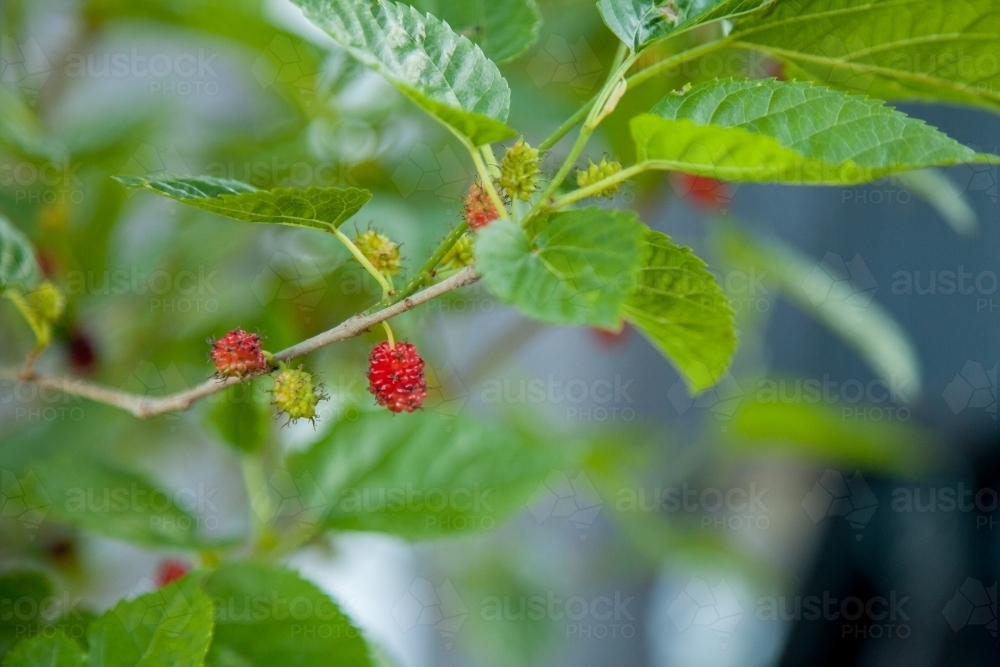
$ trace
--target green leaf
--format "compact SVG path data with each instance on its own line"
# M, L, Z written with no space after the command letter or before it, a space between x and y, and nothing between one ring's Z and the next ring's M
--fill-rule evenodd
M305 452L289 459L289 474L304 497L297 505L311 508L324 517L323 526L332 529L387 532L412 539L438 537L463 531L490 529L525 507L526 501L548 474L566 461L566 448L525 429L515 431L462 416L453 418L429 411L397 416L381 411L342 419L324 439Z
M259 190L246 183L205 176L199 177L157 175L148 177L116 176L116 180L129 187L141 187L189 205L234 219L250 222L306 227L327 231L338 227L357 213L372 198L369 191L355 188L311 187L305 189L287 188Z
M968 199L967 192L962 190L942 171L933 168L900 174L894 178L905 188L931 205L957 234L967 237L974 237L980 228L978 216Z
M633 324L678 367L693 391L700 392L716 384L726 373L737 348L734 313L730 303L704 262L689 249L673 244L667 235L652 230L645 232L646 258L635 289L624 305L625 317Z
M481 48L486 56L495 62L502 63L515 59L529 49L537 40L542 21L542 17L535 0L463 0L459 2L452 0L407 0L405 4L411 5L444 21L460 34L466 36Z
M89 667L200 667L203 663L212 636L213 624L213 608L209 597L200 589L194 576L189 575L156 591L120 602L92 623L88 631Z
M729 445L732 449L745 453L766 456L784 452L798 459L808 455L830 466L857 467L905 476L926 474L933 461L932 441L924 431L901 420L861 421L853 418L857 403L838 409L831 405L781 402L757 391L758 400L742 404L732 417L731 424L735 439ZM852 418L846 419L841 410L848 411ZM789 378L786 382L793 383L797 380ZM882 406L886 411L892 407Z
M141 476L88 458L62 456L40 461L32 467L34 477L28 492L38 507L42 504L48 507L48 517L89 531L139 544L154 546L190 546L199 544L196 534L197 520L173 501L174 494L162 487L158 488Z
M909 336L891 316L862 290L868 286L837 270L804 256L796 250L772 239L765 242L754 239L729 224L723 237L724 248L731 258L765 268L772 284L801 309L827 327L860 354L870 368L889 385L900 399L907 402L917 400L921 391L921 375L919 359Z
M995 0L803 0L774 3L768 10L739 23L732 35L737 45L761 51L785 63L788 77L812 79L833 87L856 91L886 99L943 100L1000 109L1000 7Z
M25 236L4 217L0 215L0 294L10 291L22 294L26 294L37 288L42 283L42 273L37 262L32 244Z
M65 306L65 298L61 291L52 283L46 280L40 283L37 288L27 293L22 293L15 290L8 290L4 296L8 297L15 305L34 333L37 341L37 349L42 349L48 346L51 340L53 326L62 316Z
M228 388L211 407L208 416L216 431L225 442L239 451L250 454L259 451L266 445L271 434L271 411L255 399L256 395L253 384L242 384Z
M632 212L607 210L594 207L548 215L528 232L509 220L497 220L480 231L475 244L477 268L487 285L500 299L515 306L525 314L548 323L586 325L617 330L622 324L621 309L641 265L644 249L642 243L645 227Z
M726 18L732 19L755 11L772 0L598 0L598 9L606 24L633 52L637 52L650 43L667 36L713 21Z
M3 663L3 667L83 667L87 661L79 644L75 641L57 634L53 636L38 635L20 642L14 648L6 657Z
M4 601L5 613L0 614L0 659L4 656L17 641L28 633L36 631L45 621L41 614L42 604L53 596L53 587L47 576L38 571L12 571L0 574L0 601ZM4 512L3 516L10 516L9 511L14 508L3 507Z
M54 160L64 156L66 148L46 134L36 116L24 103L18 94L0 84L0 145L10 146L24 155L46 159Z
M632 133L637 145L638 159L649 168L675 170L732 181L808 184L855 184L875 180L886 175L927 167L976 162L997 162L1000 158L976 153L923 122L884 105L881 101L836 91L803 82L786 83L773 80L715 80L665 97L651 112L632 119Z
M339 44L360 61L380 73L415 103L458 134L478 146L514 137L516 133L505 125L509 111L510 90L495 64L470 40L453 32L447 23L405 4L382 0L294 0L302 9L306 17L333 37Z
M373 665L368 648L359 631L328 596L315 585L301 578L297 573L275 566L247 562L225 565L206 579L203 587L216 605L216 623L214 636L206 663L211 667L272 667L289 664L299 667L366 667Z

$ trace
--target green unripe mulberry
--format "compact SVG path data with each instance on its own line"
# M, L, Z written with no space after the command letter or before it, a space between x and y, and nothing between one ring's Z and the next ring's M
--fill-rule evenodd
M519 199L527 202L538 187L541 161L538 150L531 147L521 138L506 153L500 164L500 184L512 199Z
M578 170L577 175L577 179L578 185L582 188L588 187L608 178L615 176L622 171L622 167L619 161L608 161L605 157L599 164L595 164L591 161L586 170ZM595 194L595 196L607 198L611 198L620 190L620 183L616 183L607 186Z
M361 252L378 271L384 275L391 277L396 275L400 269L401 254L398 245L386 236L373 230L368 230L356 236L354 243Z
M474 259L473 248L473 240L467 235L460 238L442 260L443 264L454 269L460 269L471 265Z
M274 405L282 412L286 414L290 422L294 422L300 419L315 421L317 404L326 397L319 388L315 385L313 376L300 367L296 369L284 368L274 377L274 385L271 391Z

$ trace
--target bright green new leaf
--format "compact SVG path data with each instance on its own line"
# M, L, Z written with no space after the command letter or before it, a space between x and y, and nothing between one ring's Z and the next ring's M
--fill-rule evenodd
M495 62L502 63L512 60L523 54L536 41L543 20L535 0L463 0L459 2L452 0L405 0L409 4L444 21L460 34L466 36L481 48L487 57Z
M32 465L32 484L28 492L35 504L47 508L48 517L95 533L151 546L189 546L198 544L195 528L198 524L194 517L174 503L172 493L164 488L158 488L142 476L87 458L54 457Z
M29 240L5 218L0 215L0 294L10 291L22 294L26 294L37 288L42 282L42 274L36 259L33 247Z
M637 145L638 159L649 168L674 170L731 181L801 184L856 184L874 180L887 175L926 167L978 162L996 162L1000 158L976 153L923 122L888 107L880 101L800 82L731 79L708 82L665 97L651 112L632 119L632 133Z
M45 621L41 612L44 602L53 595L53 586L46 575L37 571L14 570L0 574L0 600L16 601L22 600L22 612L17 615L10 613L0 614L0 659L4 656L17 641L24 637L26 633L34 633ZM18 506L18 498L6 501L16 507L3 506L3 516L16 516L23 511L23 503ZM9 489L3 488L5 496Z
M448 24L409 5L388 0L294 0L302 9L306 17L329 34L344 48L361 62L379 72L419 106L455 132L478 146L514 137L516 133L505 125L510 107L510 90L496 66L466 37L456 34Z
M84 654L79 644L70 638L57 634L52 636L38 635L24 640L17 644L4 660L3 667L83 667L86 662Z
M289 474L304 497L297 504L315 510L325 526L332 529L387 532L412 539L439 537L465 531L491 529L526 506L526 501L550 472L565 464L567 449L563 443L553 443L532 432L503 428L462 416L450 417L429 410L395 417L385 410L340 420L328 436L307 451L289 459Z
M19 152L29 156L53 160L62 157L66 148L46 134L37 118L16 93L0 84L0 146L10 146Z
M213 608L210 599L199 587L195 576L190 575L176 582L130 600L123 600L92 623L88 631L89 667L202 667L211 640L213 627Z
M609 28L635 53L655 40L719 19L735 19L759 9L772 0L598 0L598 9Z
M48 346L51 340L53 326L62 316L65 306L65 298L61 291L52 283L46 280L41 283L37 288L27 293L21 293L15 290L8 290L5 295L13 302L36 336L37 348L42 349Z
M608 210L593 208L550 214L527 232L509 220L497 220L480 231L475 245L477 269L492 292L527 315L548 323L584 325L616 330L622 325L622 306L642 262L644 226L633 212Z
M689 249L673 244L668 236L650 229L645 236L646 256L636 287L624 305L625 317L677 366L693 391L700 392L716 384L727 371L737 347L734 313L730 303L704 262Z
M790 78L808 78L833 87L856 91L886 99L913 99L950 101L1000 109L1000 5L994 0L800 0L796 2L776 2L766 10L738 24L732 35L737 45L761 51L784 62Z
M890 386L900 401L915 401L921 393L921 375L919 359L911 339L890 314L872 300L877 286L860 257L848 258L829 256L819 263L775 240L759 241L737 231L736 226L727 226L724 242L726 252L733 258L762 268L768 272L770 282L801 309L826 326L860 354L870 368Z
M332 600L314 584L303 579L295 572L273 565L244 562L224 566L207 577L203 588L215 603L216 621L213 640L205 663L211 667L271 667L293 663L298 667L368 667L373 665L368 648L359 631Z
M305 189L287 188L259 190L243 182L205 176L199 177L158 175L146 177L119 176L115 179L128 187L141 187L186 204L224 216L250 222L307 227L327 231L338 227L358 212L372 198L369 191L355 188L311 187Z

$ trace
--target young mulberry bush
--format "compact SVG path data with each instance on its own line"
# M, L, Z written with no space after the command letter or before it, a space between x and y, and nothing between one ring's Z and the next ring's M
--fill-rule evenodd
M401 253L398 245L386 236L373 230L368 230L356 236L354 243L362 253L381 274L391 277L395 276L400 270Z
M424 371L424 362L413 344L402 342L398 343L392 348L388 342L382 342L372 350L369 359L369 390L375 397L378 404L386 407L394 413L412 412L421 406L427 395L427 387Z
M230 332L213 344L211 358L219 375L223 377L236 377L240 378L262 373L268 371L268 364L264 354L259 336L239 329Z
M316 421L316 409L320 401L326 398L321 389L315 384L313 376L301 367L297 369L284 368L274 377L274 385L271 391L274 405L289 418L289 423L293 423L301 419Z
M591 161L586 170L578 170L577 175L577 179L578 185L582 188L588 187L613 176L622 171L622 165L617 161L609 161L604 157L598 165ZM620 190L620 185L616 183L608 186L597 192L595 196L607 198L611 198Z
M471 185L464 204L465 217L469 227L474 230L478 230L499 218L499 214L489 195L481 183L477 181Z
M508 149L500 165L501 176L499 182L510 197L524 201L528 201L537 189L539 179L541 162L538 150L533 148L522 139Z

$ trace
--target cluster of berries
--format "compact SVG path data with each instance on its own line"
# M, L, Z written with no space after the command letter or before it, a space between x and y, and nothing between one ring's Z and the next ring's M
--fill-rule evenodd
M292 421L303 419L315 421L318 403L326 397L312 375L301 367L294 369L281 364L275 366L270 355L263 350L259 335L236 329L212 344L211 357L219 377L244 379L277 371L271 391L273 404ZM369 389L378 403L393 412L412 412L421 406L427 395L427 387L424 371L424 363L414 345L404 342L392 344L384 342L376 346L370 354L368 375Z
M326 397L313 376L301 367L294 369L276 361L263 349L259 335L236 329L213 343L211 357L219 377L243 379L276 372L271 392L274 405L292 421L300 419L315 420L317 405ZM427 395L424 363L414 345L404 342L384 342L377 345L369 355L369 390L379 404L396 413L413 411L421 407ZM529 201L538 188L541 174L540 152L521 139L508 149L499 166L499 176L495 181L504 207L513 200ZM357 235L354 241L355 246L377 271L389 279L400 271L401 255L399 246L386 236L374 230L368 230ZM472 183L464 203L465 218L471 231L476 232L500 217L496 202L482 182ZM621 171L621 164L605 160L578 173L578 184L583 187L598 182ZM472 238L466 235L455 244L444 258L444 264L456 269L473 263ZM613 196L616 187L598 193L603 196Z

